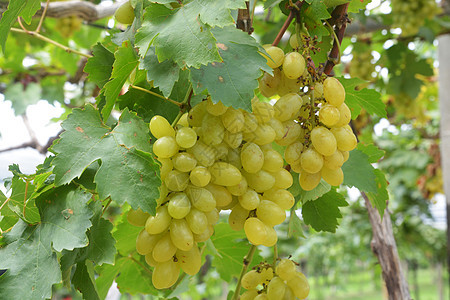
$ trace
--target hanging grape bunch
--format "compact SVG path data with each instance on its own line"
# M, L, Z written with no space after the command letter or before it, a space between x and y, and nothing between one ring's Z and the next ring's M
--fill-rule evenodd
M426 19L432 19L438 14L439 10L437 3L433 0L393 0L391 2L392 12L394 27L400 27L402 30L402 35L407 36L415 35L419 31L420 27L424 25Z
M364 44L359 43L359 44L355 43L352 52L352 59L350 63L348 72L352 78L355 77L365 80L369 82L373 81L373 73L376 72L375 68L375 64L372 63L374 57L372 54L370 46L368 43ZM368 84L359 85L360 88L367 87Z

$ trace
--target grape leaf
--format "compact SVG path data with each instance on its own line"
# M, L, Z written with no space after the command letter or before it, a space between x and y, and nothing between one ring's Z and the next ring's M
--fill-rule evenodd
M187 4L191 6L190 9L197 12L200 16L200 20L204 23L209 25L213 27L217 26L222 27L229 25L233 25L234 21L230 13L230 9L246 8L245 1L241 0L197 0Z
M383 172L375 168L374 172L376 177L375 181L376 183L377 189L376 193L372 192L368 192L366 193L372 205L372 206L376 207L381 217L383 217L385 209L386 209L387 201L389 199L389 195L387 191L387 181Z
M101 89L108 81L111 75L113 69L113 65L115 61L114 54L104 47L102 44L99 43L93 47L93 57L89 58L84 69L85 72L88 73L88 79L93 81Z
M0 276L0 299L45 299L52 297L52 285L61 281L61 273L56 253L52 251L50 237L43 234L40 225L31 226L20 219L10 232L5 234L5 239L8 244L6 247L0 248L0 269L7 269L6 273Z
M381 117L387 118L385 106L381 99L381 95L377 91L370 89L365 88L361 90L356 90L355 87L361 84L366 82L358 78L354 78L348 79L341 77L336 79L338 79L344 87L346 95L345 103L347 104L351 111L351 116L353 120L360 114L362 107L370 114L375 114Z
M0 22L0 44L2 47L4 54L6 50L5 45L10 30L13 25L17 20L20 15L29 25L32 17L41 7L40 0L23 0L21 1L9 1L7 9L2 15Z
M25 86L19 82L7 86L4 94L5 100L9 100L12 102L12 106L16 115L21 115L25 113L28 106L37 103L41 98L41 86L37 83L31 82Z
M152 43L155 47L159 61L163 61L167 59L171 60L182 66L193 67L197 68L204 64L216 61L222 61L215 45L215 40L208 25L206 25L199 20L195 0L177 9L172 10L160 4L151 4L147 6L143 25L139 30L136 36L136 45L138 46L141 56L144 57L147 50Z
M49 237L53 244L53 248L60 253L63 249L72 250L76 248L84 247L88 245L88 239L86 235L86 231L92 224L89 219L94 215L87 205L87 203L92 195L84 192L72 185L68 185L53 189L43 194L36 199L36 204L39 209L41 217L41 233Z
M344 174L344 184L350 187L355 187L362 191L369 192L377 193L377 187L375 181L374 167L370 164L368 156L360 150L355 149L350 152L349 158L342 167L342 170Z
M301 237L305 238L303 231L302 224L301 220L300 220L295 211L295 209L292 209L291 212L289 219L288 228L288 237Z
M302 214L305 224L310 225L317 231L322 231L335 232L338 225L337 219L342 217L338 207L348 206L348 203L345 201L344 196L336 192L334 189L330 191L319 198L313 201L309 201L303 204L302 210Z
M116 240L116 244L117 252L124 256L125 256L132 252L136 250L136 239L139 234L143 229L143 227L138 227L130 224L128 221L124 220L124 221L120 223L116 226L116 230L112 234L115 240Z
M372 2L372 0L351 0L351 1L348 7L348 12L359 13L359 10L364 9L365 9L368 4Z
M321 180L317 187L310 191L306 191L301 188L298 180L299 174L294 172L291 172L292 175L294 180L294 184L288 189L296 199L296 204L299 200L303 203L307 201L314 200L318 198L324 194L330 191L331 187L330 185L323 180Z
M215 255L213 257L212 265L216 268L221 278L227 282L230 282L233 276L237 276L242 268L244 256L247 254L250 246L246 241L244 230L238 231L234 231L225 223L219 223L214 228L215 232L211 239L219 256ZM262 260L258 252L256 252L250 265L250 267L254 265Z
M103 119L107 120L111 112L123 86L126 81L133 70L135 69L139 62L134 48L127 43L124 43L114 54L115 59L112 71L111 78L104 86L102 90L105 96L106 103L102 110Z
M328 7L333 7L347 3L351 2L353 0L325 0L323 1L327 8ZM361 0L357 0L359 1Z
M251 111L251 100L258 85L257 79L261 76L261 69L267 68L266 59L259 54L257 47L251 45L254 39L244 32L233 27L226 27L224 28L215 28L211 31L217 39L217 43L223 62L216 62L203 66L198 69L191 69L191 79L195 94L206 93L206 91L211 95L211 99L215 103L221 100L224 105ZM240 43L243 39L246 43Z
M78 289L83 295L83 299L89 299L96 300L96 299L100 300L95 283L95 277L92 262L87 260L78 264L74 273L71 281L77 290Z
M376 163L384 156L385 152L385 151L378 149L374 144L370 144L358 143L357 148L359 150L364 153L368 156L368 161L371 163Z
M135 209L140 208L144 211L155 214L156 200L159 196L158 188L161 183L159 176L159 167L151 156L151 147L149 141L149 130L147 125L132 113L125 109L120 118L116 127L112 130L102 123L99 113L93 106L87 105L84 110L75 109L62 124L64 130L58 143L53 146L52 150L57 154L52 163L54 167L55 181L56 186L65 184L80 176L84 170L95 161L101 160L101 165L94 178L100 199L104 199L110 196L112 200L120 204L127 202ZM127 186L134 186L131 189L122 188Z
M149 81L153 81L153 85L159 88L165 97L169 97L172 91L174 84L178 80L179 76L180 69L177 64L170 60L166 60L162 62L159 62L155 53L154 47L150 47L147 52L147 53L142 61L141 65L143 69L147 70L147 78Z

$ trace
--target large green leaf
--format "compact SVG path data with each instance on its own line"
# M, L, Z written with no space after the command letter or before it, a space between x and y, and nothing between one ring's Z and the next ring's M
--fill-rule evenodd
M217 26L221 27L234 24L234 21L230 13L230 9L246 8L245 0L196 0L188 4L192 10L197 12L200 17L201 21L213 27Z
M21 115L25 113L28 106L37 103L41 98L41 86L37 83L32 82L26 85L26 86L19 82L9 85L6 89L4 94L5 100L9 100L12 102L12 106L16 115Z
M89 58L84 69L85 72L88 73L88 79L92 80L99 88L103 88L103 87L108 81L111 75L113 69L113 65L115 61L114 54L107 49L100 43L93 47L93 57Z
M117 250L121 255L125 256L132 252L136 250L136 239L139 234L143 229L143 227L138 227L130 224L128 221L124 220L124 221L120 223L116 226L116 230L114 231L113 236L116 241L116 246Z
M244 32L233 27L215 28L211 31L217 39L217 43L223 62L216 62L203 66L199 69L191 69L191 80L193 84L194 92L197 94L208 92L211 96L212 101L216 103L220 101L227 106L231 106L251 111L251 100L254 95L254 90L258 87L258 83L257 79L261 76L261 69L267 69L266 59L262 57L258 51L258 47L254 43L254 39Z
M159 176L159 167L155 162L151 154L151 147L149 141L150 136L148 126L140 119L126 109L122 114L116 127L112 130L103 124L98 111L89 104L84 110L77 109L61 124L65 131L61 136L59 142L54 145L52 149L57 155L53 161L55 178L55 184L60 185L68 183L73 179L79 177L87 167L97 160L101 160L101 165L94 178L100 199L104 199L110 196L112 200L120 204L127 202L135 209L140 209L155 214L156 200L159 196L158 188L161 183Z
M7 269L6 273L0 276L0 299L45 299L52 297L52 285L61 281L61 273L56 253L52 251L50 237L43 233L40 225L31 226L21 220L19 220L12 230L4 236L8 246L0 248L0 269Z
M348 203L345 201L344 196L338 193L334 190L330 191L319 198L313 201L309 201L303 204L302 210L302 214L305 224L311 225L316 231L322 231L335 232L338 225L338 218L343 218L338 207L348 206Z
M363 152L359 150L355 149L350 152L349 158L342 167L342 170L344 174L344 184L350 187L355 187L362 191L369 192L377 192L377 187L375 181L375 177L374 170L375 170L369 161L369 157Z
M193 67L197 68L204 64L216 61L221 61L216 45L216 41L210 31L209 26L201 22L198 17L197 5L193 1L176 9L172 10L163 5L157 4L151 4L147 6L143 25L136 36L136 45L139 47L141 56L144 57L150 45L154 44L159 61L163 61L167 59L171 60L182 66Z
M372 205L373 206L375 206L382 217L387 206L387 200L389 199L389 195L387 189L387 181L383 172L375 168L374 172L376 177L375 182L376 182L377 190L374 194L374 192L367 192L367 195Z
M77 290L78 289L83 295L83 299L96 300L100 300L97 289L95 283L95 277L92 262L86 260L85 262L78 263L74 275L73 273L72 282Z
M359 10L364 9L368 4L372 2L372 0L351 0L351 1L348 7L348 12L359 13Z

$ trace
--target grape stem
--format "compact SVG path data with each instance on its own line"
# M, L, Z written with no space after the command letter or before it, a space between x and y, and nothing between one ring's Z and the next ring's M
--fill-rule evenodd
M130 87L134 89L139 90L157 97L167 101L171 103L180 107L182 106L182 103L176 101L169 98L163 96L159 94L144 88L137 86L131 84Z
M236 300L239 298L242 281L243 276L245 275L249 266L251 262L256 249L256 245L252 245L249 250L249 251L243 260L243 266L241 270L237 286L234 294L232 300Z
M273 261L273 267L272 265L273 270L275 270L276 264L276 262L278 258L278 250L277 245L276 243L273 247L274 252Z
M298 1L290 8L290 12L288 16L288 17L278 33L273 43L272 42L272 46L277 46L281 40L283 36L293 19L294 19L296 12L294 12L294 9L299 10L301 10L300 9L304 2L302 1Z
M192 96L193 92L192 82L187 90L185 97L181 103L180 104L180 110L178 114L170 126L175 127L183 114L186 107L186 105L190 100Z
M43 24L43 22L45 18L45 16L47 12L50 0L47 0L42 14L37 27L35 30L36 33L39 33Z
M23 33L27 34L41 40L54 45L62 49L68 53L71 53L86 57L86 58L90 58L93 56L92 55L81 52L77 50L72 49L57 42L49 38L44 36L37 32L24 30L23 29L15 28L11 28L11 32Z
M311 89L310 98L311 98L310 103L311 109L310 114L311 128L314 128L316 126L315 121L315 109L314 103L315 105L314 93L314 89Z
M337 36L335 30L334 32L333 28L328 21L324 21L331 30L333 36L334 42L337 46L338 50L338 57L336 58L331 58L330 56L330 59L333 59L335 65L340 64L341 56L341 42Z

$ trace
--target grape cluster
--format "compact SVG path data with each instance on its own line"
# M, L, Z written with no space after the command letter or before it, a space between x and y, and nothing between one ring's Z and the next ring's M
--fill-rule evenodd
M261 300L265 299L272 300L283 300L304 299L308 296L310 287L306 277L302 272L298 271L295 263L288 259L281 259L278 263L274 272L272 266L263 263L245 274L242 278L242 287L247 290L240 297L241 300Z
M269 66L273 68L274 77L266 72L259 82L259 89L264 96L269 97L278 93L280 97L273 106L274 111L273 116L269 123L276 133L275 142L281 146L285 146L284 158L293 171L300 174L299 179L300 186L307 191L314 189L323 178L329 185L338 186L343 182L343 173L341 167L348 158L349 152L355 148L357 143L356 137L348 124L351 116L350 108L344 103L345 97L345 90L341 83L333 77L317 80L301 91L303 82L307 82L308 72L305 68L304 59L298 52L290 52L285 56L281 48L270 46L265 48L271 59L267 58ZM285 61L292 53L296 53L296 73L291 72L291 60ZM282 84L284 80L288 80L292 83L288 92Z
M353 58L350 63L349 72L350 76L359 78L368 81L373 81L373 74L376 70L375 69L375 64L371 63L374 58L369 47L363 51L352 51Z
M82 19L76 16L69 16L67 17L58 19L56 22L56 26L55 27L61 35L65 38L71 37L75 31L76 31L80 30L82 23Z
M400 27L402 30L402 35L408 36L416 34L421 26L424 25L426 19L432 19L440 11L435 0L392 0L391 2L392 12L394 27Z

